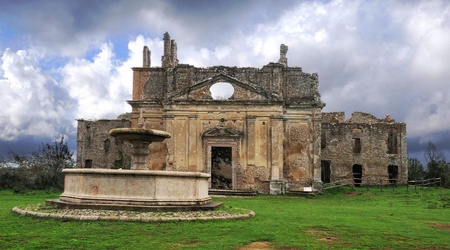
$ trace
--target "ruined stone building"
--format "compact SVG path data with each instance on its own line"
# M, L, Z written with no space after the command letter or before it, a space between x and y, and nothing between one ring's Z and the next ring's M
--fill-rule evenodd
M178 63L176 42L166 33L164 37L164 50L161 67L151 67L149 48L144 47L142 67L133 68L133 87L132 100L128 101L132 108L131 117L124 116L117 120L78 121L78 166L82 168L126 168L130 166L129 145L117 141L107 134L110 129L118 127L140 127L167 131L173 136L161 143L154 143L149 146L150 158L147 163L149 169L158 170L195 171L211 173L210 188L218 189L256 190L263 193L279 194L284 187L291 189L299 189L305 186L320 188L322 182L332 182L350 178L358 183L373 178L396 179L404 184L407 174L406 151L406 124L394 122L391 118L379 119L364 113L354 113L351 119L346 121L343 113L321 113L325 105L321 99L318 86L318 75L306 73L299 67L289 67L286 55L288 47L281 44L279 61L265 65L261 68L216 66L204 68ZM227 85L231 93L212 93L211 89L219 85Z
M406 124L396 122L388 115L383 119L378 119L370 114L359 112L354 112L349 120L345 120L344 112L336 112L334 113L322 113L321 140L321 180L326 183L344 180L353 179L357 185L362 182L377 185L381 182L387 184L395 181L399 183L406 183L407 179Z

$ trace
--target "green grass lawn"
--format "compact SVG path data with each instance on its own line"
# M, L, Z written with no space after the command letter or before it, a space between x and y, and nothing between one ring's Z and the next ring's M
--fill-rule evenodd
M336 248L359 249L450 249L450 189L428 188L406 191L405 187L396 188L395 192L387 188L382 191L374 187L368 190L364 187L352 191L349 187L339 192L335 191L313 197L283 196L272 196L260 195L250 198L214 198L214 201L221 201L226 206L250 209L256 212L256 217L248 220L147 223L123 222L62 221L51 219L42 219L14 214L10 210L15 206L42 203L46 199L57 198L59 193L36 192L28 194L16 195L9 191L0 191L0 249L237 249L253 242L268 242L273 249L321 249Z

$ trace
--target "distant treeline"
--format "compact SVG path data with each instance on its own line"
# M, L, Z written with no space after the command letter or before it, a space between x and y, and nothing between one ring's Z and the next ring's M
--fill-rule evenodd
M64 184L64 177L61 169L74 167L74 161L72 158L73 152L70 151L67 144L62 136L60 141L55 141L53 144L49 143L42 144L37 151L27 154L19 154L12 152L10 152L9 156L0 160L0 189L12 189L16 192L20 193L29 190L47 190L51 189L58 190L63 190Z
M430 140L424 153L425 160L428 162L425 170L423 166L417 158L408 158L408 180L418 180L436 178L441 178L441 184L443 187L450 188L450 162L446 162L445 155L441 150L437 149L435 145Z

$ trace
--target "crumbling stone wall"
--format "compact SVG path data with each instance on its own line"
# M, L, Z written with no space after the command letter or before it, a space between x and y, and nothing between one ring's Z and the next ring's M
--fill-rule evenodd
M233 189L255 189L268 194L271 181L287 181L293 187L301 187L310 183L314 178L320 180L320 175L314 177L314 173L320 174L320 152L314 149L320 146L320 114L324 105L320 98L317 74L304 73L300 67L288 67L287 62L287 45L280 46L280 60L276 63L269 63L261 68L216 66L204 68L179 63L173 55L175 50L169 50L174 42L167 32L164 36L165 48L161 67L146 67L149 63L144 62L143 67L133 68L133 100L128 101L132 107L132 127L141 126L147 128L164 130L172 134L171 138L160 144L162 148L151 148L151 157L165 159L165 170L211 172L210 153L211 147L218 146L233 147ZM227 100L213 100L209 87L218 82L227 82L234 87L234 94ZM225 129L226 133L213 135L218 128ZM149 169L156 169L155 163L149 162Z
M235 88L235 93L229 100L236 100L245 98L249 100L276 101L282 100L287 103L304 103L309 105L313 105L323 106L320 97L318 86L318 75L306 73L299 67L288 67L287 62L270 63L264 66L260 69L248 67L243 68L237 67L217 66L205 68L200 68L185 64L179 64L177 59L172 57L175 52L168 50L175 41L170 39L170 34L164 34L165 47L165 53L162 59L162 67L147 67L148 63L144 63L142 67L137 67L133 68L133 101L144 100L154 102L158 102L167 101L172 99L197 100L199 92L207 94L199 96L205 99L213 99L209 95L209 88L213 83L222 81L232 83ZM280 55L281 59L286 56L286 51L281 50ZM177 63L168 63L173 61Z
M338 113L323 113L321 148L321 160L326 162L330 165L331 171L330 181L332 182L353 179L353 165L362 165L362 183L378 184L380 180L385 184L389 184L389 179L393 179L395 176L389 176L389 166L396 166L398 170L396 178L398 183L406 183L407 179L407 159L406 136L406 124L402 123L396 122L387 115L384 119L379 119L369 113L357 112L353 113L351 119L345 120L343 111Z
M129 127L131 126L131 122L128 116L123 116L116 120L101 119L99 120L89 120L79 119L78 122L77 157L77 167L82 168L100 168L119 169L117 168L129 169L131 165L130 146L122 141L117 140L109 135L109 131L114 128Z

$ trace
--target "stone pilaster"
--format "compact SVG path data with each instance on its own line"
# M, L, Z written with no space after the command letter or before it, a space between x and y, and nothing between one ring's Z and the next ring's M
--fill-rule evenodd
M285 189L285 182L282 177L283 173L283 142L284 138L283 127L283 118L280 116L276 117L271 117L271 129L270 133L271 137L271 175L270 190L270 194L279 194L284 193Z

